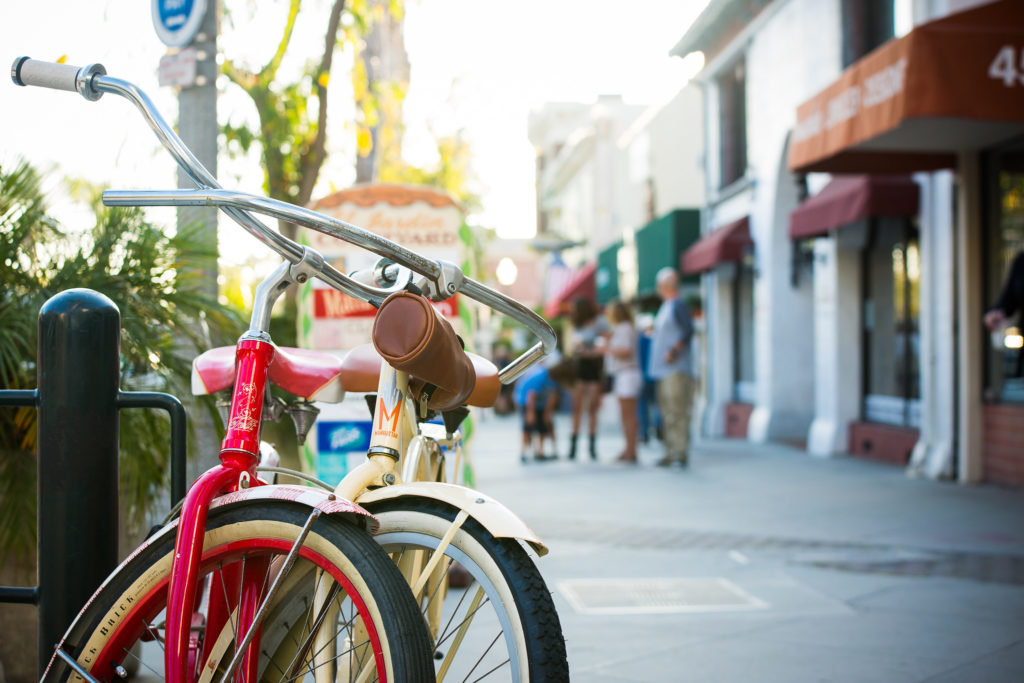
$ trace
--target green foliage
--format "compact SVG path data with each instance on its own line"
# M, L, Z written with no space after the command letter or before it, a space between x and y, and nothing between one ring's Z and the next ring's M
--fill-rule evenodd
M243 56L225 58L222 70L229 80L244 91L252 100L259 118L259 129L255 131L244 125L224 124L222 131L231 150L233 144L243 151L248 151L254 143L259 143L264 170L264 190L271 197L300 205L307 204L326 154L327 90L329 84L331 65L346 2L342 0L333 0L321 54L309 58L299 80L293 83L284 83L279 78L280 66L290 47L295 24L301 7L301 0L290 0L277 47L269 61L258 69L247 67Z
M203 348L232 338L244 323L239 315L218 305L215 294L203 291L200 274L186 266L216 257L194 229L171 236L147 221L140 209L106 209L99 203L95 188L85 187L97 218L90 231L66 232L47 216L39 175L24 161L0 169L0 351L0 377L3 389L35 388L38 309L47 299L68 288L86 287L106 295L119 306L122 326L121 351L122 388L182 393L188 389L190 348ZM35 409L0 410L0 555L26 556L35 550ZM140 519L167 478L170 434L166 417L152 410L129 410L121 413L121 490L133 522Z
M471 165L472 151L469 145L460 134L444 136L437 139L438 161L432 167L422 168L408 165L398 161L386 160L380 171L380 181L386 183L400 183L426 185L449 192L460 201L467 213L472 213L481 207L480 197L471 188L474 178Z

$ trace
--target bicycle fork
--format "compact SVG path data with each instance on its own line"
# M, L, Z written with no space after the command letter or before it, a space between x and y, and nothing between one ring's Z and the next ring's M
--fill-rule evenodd
M268 370L274 354L274 346L267 340L255 339L248 332L238 344L236 352L236 379L227 431L220 454L221 464L204 473L189 490L180 514L168 592L165 638L165 670L168 681L179 683L191 680L195 672L189 669L189 662L198 656L200 662L211 654L211 643L204 643L197 654L195 643L190 643L192 616L200 597L199 586L200 566L207 518L211 500L224 493L262 483L254 477L259 451L259 430ZM236 606L215 598L214 607L207 616L206 633L219 633L233 611L237 611L237 632L248 636L257 613L262 585L251 579L256 567L240 572L222 572L217 580L239 584L239 601ZM246 657L241 674L247 680L255 680L257 657Z

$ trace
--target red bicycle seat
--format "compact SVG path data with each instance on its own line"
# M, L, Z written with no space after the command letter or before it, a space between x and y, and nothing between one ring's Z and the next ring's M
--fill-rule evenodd
M306 399L334 403L343 399L345 388L340 380L342 363L338 357L326 352L277 346L268 373L271 383L293 394ZM193 360L192 383L192 393L196 395L210 394L233 387L235 379L235 347L219 347L205 352Z
M377 391L382 359L372 344L368 343L353 348L343 359L327 352L284 347L277 347L269 371L269 378L272 383L288 392L307 399L333 403L339 402L346 392L368 393ZM205 395L232 388L235 378L235 346L226 346L208 350L193 360L192 381L192 394ZM466 403L472 406L485 407L493 405L500 390L497 367L489 361L475 354L467 353L474 365L476 373L476 384Z

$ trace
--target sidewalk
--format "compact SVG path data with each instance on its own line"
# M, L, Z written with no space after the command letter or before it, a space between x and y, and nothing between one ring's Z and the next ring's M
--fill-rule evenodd
M473 452L478 487L517 511L551 547L539 564L554 595L564 629L574 681L1018 681L1024 679L1024 499L1022 492L909 479L900 468L849 458L817 459L791 448L729 440L706 441L695 446L689 469L666 470L652 466L661 455L657 446L644 447L639 467L613 463L622 445L609 401L601 423L598 462L564 460L569 425L561 415L557 424L561 461L520 465L518 418L489 416L480 419Z

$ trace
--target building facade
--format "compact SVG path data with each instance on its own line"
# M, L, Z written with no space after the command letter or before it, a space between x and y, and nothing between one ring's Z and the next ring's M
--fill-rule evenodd
M1023 406L1021 393L1020 332L1012 323L991 337L981 321L998 299L1010 263L1024 245L1019 152L1024 131L1024 81L1017 72L1024 43L1024 13L1018 3L961 0L714 0L672 50L678 56L701 50L707 59L699 78L705 101L707 194L704 237L683 257L683 271L702 274L708 329L705 433L804 443L816 456L848 452L902 463L927 476L1024 485ZM958 81L951 63L966 73Z
M547 104L530 116L530 138L537 151L538 243L560 245L551 259L557 269L564 263L572 273L548 294L548 314L556 314L560 303L582 293L596 297L599 303L653 294L653 274L660 266L677 264L679 254L698 237L704 190L702 158L702 119L701 94L695 86L687 86L665 102L646 107L625 104L617 96L604 96L592 105L557 103Z

